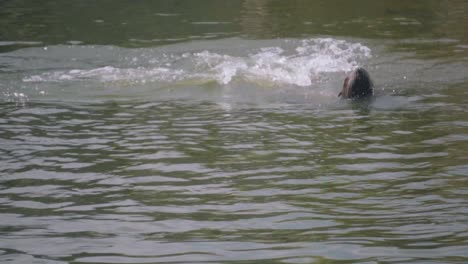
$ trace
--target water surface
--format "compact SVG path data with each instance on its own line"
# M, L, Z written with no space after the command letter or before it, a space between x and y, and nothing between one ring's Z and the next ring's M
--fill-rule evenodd
M275 1L271 0L205 1L44 1L38 2L0 1L0 263L468 263L468 176L467 51L465 1ZM374 78L376 98L365 102L342 101L336 98L345 75L356 66L366 67Z

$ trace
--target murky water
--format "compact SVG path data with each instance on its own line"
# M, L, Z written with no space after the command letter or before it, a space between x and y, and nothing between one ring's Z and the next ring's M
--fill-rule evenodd
M352 1L201 1L82 1L0 2L0 263L468 263L468 79L468 40L466 36L466 1ZM339 101L337 96L345 74L358 65L367 68L376 82L375 98L366 102Z

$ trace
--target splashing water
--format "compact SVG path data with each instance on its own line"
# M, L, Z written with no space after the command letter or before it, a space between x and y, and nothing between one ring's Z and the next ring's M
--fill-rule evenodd
M317 39L297 40L282 40L274 46L264 47L247 50L248 53L233 55L229 49L218 52L211 50L193 51L167 54L163 49L155 52L154 57L148 57L140 59L134 57L117 65L109 65L88 69L77 69L49 71L24 77L22 82L63 82L91 80L101 82L129 81L133 83L173 83L198 80L206 82L215 81L220 85L226 85L230 83L236 78L256 83L272 83L301 86L309 86L324 73L348 71L357 66L360 61L371 57L371 52L369 48L359 43L351 43L346 41L329 38L321 38ZM130 61L131 67L124 67ZM126 50L117 50L121 54ZM249 43L243 44L248 47Z

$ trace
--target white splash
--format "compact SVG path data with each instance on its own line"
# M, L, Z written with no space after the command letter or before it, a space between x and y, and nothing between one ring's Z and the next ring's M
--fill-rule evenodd
M129 81L133 83L172 83L183 82L188 80L215 81L221 85L227 85L237 78L246 81L257 82L264 82L302 86L310 86L322 74L332 72L348 71L357 66L361 60L371 57L371 52L369 48L359 43L351 43L346 41L329 38L321 38L317 39L297 40L284 40L277 46L266 47L253 50L247 50L240 55L225 54L208 50L202 51L166 54L155 58L147 58L146 62L138 60L141 66L133 67L120 67L116 65L100 67L92 69L78 69L48 72L23 78L23 82L63 82L92 80L102 82ZM128 60L131 66L135 64L135 57ZM172 58L168 62L167 58Z
M152 68L141 67L133 68L118 68L111 66L107 66L89 70L82 70L76 69L65 71L57 71L30 76L23 79L24 82L54 82L67 81L90 80L95 80L103 82L109 82L126 80L131 81L177 81L184 74L184 70L177 70L160 67Z

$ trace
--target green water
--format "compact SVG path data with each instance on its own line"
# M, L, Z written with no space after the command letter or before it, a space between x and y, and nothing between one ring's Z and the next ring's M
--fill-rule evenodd
M468 51L466 1L283 1L261 0L229 1L0 1L0 263L468 263L468 80ZM375 80L375 98L366 102L352 102L336 98L346 74L356 66L364 66Z

